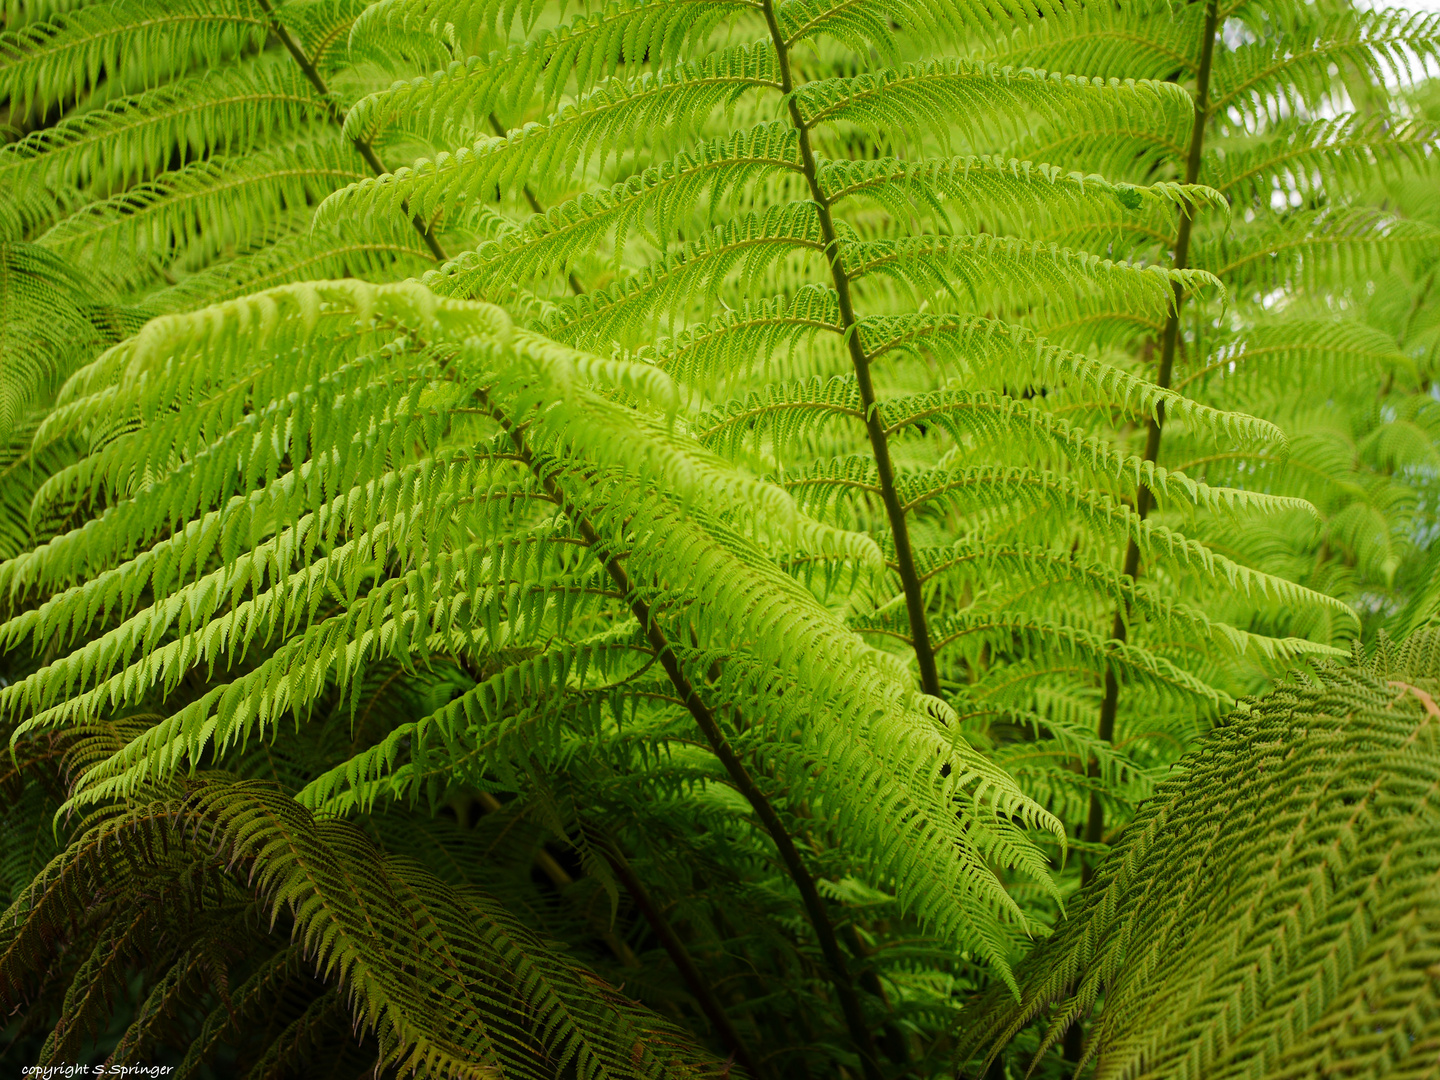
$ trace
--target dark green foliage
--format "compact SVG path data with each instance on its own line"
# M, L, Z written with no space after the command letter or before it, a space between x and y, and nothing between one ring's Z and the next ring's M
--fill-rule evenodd
M496 901L468 883L446 884L404 856L387 855L351 823L316 820L274 785L200 774L163 801L139 800L83 830L13 903L0 926L0 995L44 1014L35 998L65 990L64 1021L47 1039L41 1056L58 1062L75 1061L135 963L144 965L155 985L108 1061L115 1065L141 1060L158 1041L185 1054L178 1076L192 1075L225 1039L240 1047L231 1067L254 1055L272 1059L294 1053L313 1061L322 1050L352 1056L351 1075L365 1067L361 1036L386 1065L439 1077L505 1076L524 1077L705 1076L719 1073L716 1062L514 920ZM180 1023L205 998L217 999L197 1031ZM174 1040L178 1032L194 1038L187 1049ZM300 1013L296 995L309 999Z
M1056 932L1019 968L1020 1002L999 988L962 1019L962 1054L994 1052L1029 1022L1044 1030L1042 1050L1080 1016L1092 1018L1082 1060L1096 1065L1086 1076L1177 1080L1318 1077L1415 1078L1432 1075L1440 1042L1440 635L1425 632L1398 647L1384 639L1371 658L1324 666L1314 678L1283 685L1219 727L1145 803ZM1029 1037L1010 1052L1021 1071L1035 1042Z
M118 307L101 288L47 248L32 243L0 243L0 431L16 432L34 399L44 399L80 358L89 356L138 329L146 317ZM5 538L0 537L0 553L5 551Z

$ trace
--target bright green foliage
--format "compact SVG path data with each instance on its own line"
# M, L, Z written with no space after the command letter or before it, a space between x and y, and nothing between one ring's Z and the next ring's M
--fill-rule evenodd
M39 407L76 363L141 327L145 315L118 305L105 289L96 287L71 265L37 244L0 242L0 558L7 558L26 549L34 540L29 520L30 499L49 471L70 459L64 450L34 455L28 442L44 412Z
M0 588L12 596L55 591L84 559L88 579L0 626L4 643L89 641L0 693L0 709L26 717L16 734L85 726L175 686L188 668L204 669L215 686L84 772L71 803L134 796L145 784L262 738L333 690L359 696L372 663L423 663L429 654L546 651L513 659L437 713L397 727L385 741L320 776L299 797L317 809L407 794L441 764L477 779L490 770L511 771L505 729L519 724L532 754L553 753L572 690L587 728L634 693L665 694L663 671L645 677L643 638L606 576L606 555L631 531L627 567L652 611L677 608L668 630L698 656L725 653L720 691L791 780L791 793L812 792L842 824L860 829L876 798L891 801L896 832L873 833L874 860L929 922L1003 963L1001 932L986 908L1014 910L982 860L999 853L1044 872L1009 818L1045 819L998 769L947 735L895 666L872 651L764 555L766 546L863 564L876 561L872 544L805 520L782 492L747 479L648 418L583 387L598 380L664 400L674 389L652 366L599 360L514 329L499 308L438 299L418 284L375 287L346 282L285 287L194 314L162 318L74 375L36 439L40 445L70 429L128 417L133 431L53 477L36 502L104 494L112 508L92 523L0 566ZM971 790L976 816L964 831L937 830L955 797ZM586 520L602 547L589 552L556 511ZM493 432L495 421L526 427L521 444ZM276 401L268 415L243 409L254 398ZM497 746L487 754L474 739L492 727ZM157 523L188 522L158 541ZM802 722L818 712L834 718L823 727ZM284 398L272 388L279 381L301 388ZM409 743L408 765L396 767L399 744Z
M1353 505L1377 506L1396 554L1384 600L1420 626L1435 608L1420 576L1427 504L1425 320L1391 341L1384 304L1428 289L1436 222L1376 206L1378 185L1434 182L1425 118L1315 119L1411 54L1434 55L1434 22L1277 1L1217 15L1204 61L1208 4L1017 8L956 2L397 0L124 0L115 6L15 5L0 44L0 85L17 138L0 147L0 228L17 267L0 324L57 344L5 359L0 405L17 417L0 474L0 718L12 747L4 882L16 902L0 931L0 1002L28 1007L14 1045L49 1062L84 1053L135 1061L168 1046L259 1077L332 1061L335 1076L418 1067L422 1075L646 1075L741 1071L788 1076L945 1074L959 1001L975 986L1012 984L1011 963L1059 914L1098 811L1114 833L1180 754L1266 677L1339 652L1384 561ZM1357 395L1335 409L1350 424L1381 363L1405 402L1406 429L1381 408L1361 483L1338 457L1316 486L1316 445L1287 391L1224 366L1247 349L1295 368L1295 386L1355 374ZM85 893L103 858L162 868L178 895L212 879L225 916L156 914L134 877L92 905ZM1352 578L1296 562L1322 541L1363 563ZM1303 39L1316 59L1274 60ZM1272 188L1303 205L1273 212ZM1165 422L1162 452L1139 445Z
M416 229L317 236L308 231L311 208L326 194L372 172L363 148L342 137L340 104L390 80L384 68L351 64L342 43L363 5L346 2L296 2L274 12L267 0L128 0L119 4L11 4L0 46L0 99L6 99L12 139L0 148L0 239L29 240L83 267L92 284L111 288L122 302L141 302L147 313L179 310L300 277L405 275L422 267L430 256ZM307 70L279 46L281 29L307 59Z
M1372 630L1415 625L1397 610L1422 591L1432 530L1440 409L1430 395L1432 366L1407 339L1409 319L1394 314L1417 297L1410 283L1427 275L1440 236L1417 200L1378 199L1384 185L1434 185L1439 160L1434 122L1377 88L1382 79L1403 84L1436 57L1437 17L1322 3L1224 4L1074 5L1015 34L1000 55L1006 62L1067 70L1107 79L1175 79L1196 95L1191 123L1111 131L1080 125L1041 125L1016 150L1023 156L1045 155L1060 167L1102 171L1113 181L1178 180L1203 185L1226 207L1122 222L1113 214L1078 215L1051 231L1058 243L1126 251L1131 257L1206 271L1225 284L1225 307L1177 289L1178 314L1137 323L1130 312L1091 304L1080 318L1039 323L1049 338L1062 342L1099 324L1128 324L1133 332L1116 363L1152 369L1157 382L1218 410L1244 409L1273 422L1290 437L1284 454L1264 445L1217 447L1208 430L1175 413L1130 431L1131 446L1149 460L1214 485L1234 485L1307 501L1311 507L1230 521L1220 516L1184 522L1144 492L1136 505L1148 520L1177 525L1238 561L1348 601ZM1116 563L1124 573L1157 580L1174 600L1202 597L1208 616L1274 635L1342 642L1354 628L1332 608L1230 606L1224 596L1168 570L1131 545ZM1101 739L1123 745L1156 728L1156 705L1107 677L1095 724ZM1122 825L1129 806L1100 792L1091 797L1083 836L1097 844ZM1108 634L1127 643L1152 637L1132 601L1116 605ZM1215 667L1196 657L1196 674L1237 694L1260 687L1243 669ZM1101 759L1091 758L1084 771L1096 777ZM1194 735L1166 725L1182 741Z
M1215 274L1228 288L1229 309L1189 303L1182 318L1171 386L1196 400L1223 409L1242 408L1277 424L1291 437L1288 458L1263 447L1218 450L1181 418L1167 425L1159 460L1198 479L1299 496L1320 510L1315 521L1291 512L1223 531L1222 544L1246 562L1351 601L1377 626L1413 588L1429 543L1440 411L1428 394L1434 379L1434 349L1423 341L1427 290L1440 237L1433 208L1439 165L1436 116L1377 89L1382 81L1405 83L1436 57L1440 16L1321 3L1217 5L1202 139L1186 140L1184 130L1139 132L1128 142L1088 131L1040 132L1034 139L1060 165L1101 170L1113 180L1185 177L1193 153L1195 181L1213 188L1229 205L1228 215L1199 214L1195 221L1186 264ZM1172 14L1158 7L1143 20L1133 11L1086 5L1059 19L1047 19L1016 38L1007 60L1110 78L1171 78L1179 58L1182 83L1199 78L1207 37L1206 4L1190 4ZM1268 623L1278 632L1341 636L1343 628L1314 625L1314 613L1291 612ZM1156 241L1134 234L1130 250L1164 261L1176 242L1175 223L1156 227ZM1113 227L1106 219L1081 224L1061 242ZM1159 352L1162 334L1157 325L1150 341Z
M965 1018L962 1052L992 1053L1033 1017L1043 1017L1044 1044L1054 1042L1077 1017L1097 1012L1081 1060L1095 1063L1094 1078L1420 1077L1432 1074L1440 1031L1435 962L1440 943L1440 856L1433 840L1440 825L1440 636L1419 634L1400 649L1384 639L1371 658L1323 666L1317 677L1283 685L1214 732L1141 809L1061 928L1033 952L1019 971L1021 1000L1000 989Z
M26 243L0 244L0 366L0 429L13 433L21 424L34 398L45 398L58 382L56 377L69 371L64 359L90 354L138 329L143 319L105 302L72 266L42 247Z
M1171 132L1185 146L1194 110L1173 82L1074 79L1062 65L996 66L976 56L991 49L1008 65L1014 28L959 5L930 8L929 35L896 36L850 4L821 11L789 4L710 8L729 27L724 49L705 51L643 20L665 5L638 4L525 44L374 95L351 109L347 130L387 148L421 144L434 156L331 196L317 214L317 227L359 220L389 228L412 212L470 236L446 246L475 248L423 279L438 291L504 302L544 334L603 355L618 349L672 373L683 386L691 430L709 446L782 485L819 519L875 536L892 570L889 580L849 594L848 623L882 648L915 649L921 688L950 700L974 743L1019 743L998 755L1064 821L1082 820L1095 783L1071 767L1095 755L1115 764L1101 790L1123 803L1145 794L1145 777L1253 681L1253 668L1316 646L1248 634L1236 627L1269 627L1283 605L1327 643L1353 625L1351 612L1178 537L1217 509L1225 530L1244 520L1314 514L1307 502L1206 487L1115 446L1113 415L1141 424L1163 406L1217 454L1286 454L1285 440L1273 426L1156 391L1123 352L1163 319L1178 293L1219 292L1208 274L1161 268L1149 244L1187 206L1227 221L1221 193L1185 184L1174 170L1131 175L1121 185L1068 162L1073 146L1045 144L1044 131L1087 132L1098 144L1128 146L1149 131ZM628 82L588 67L563 88L546 69L517 61L584 33L602 43L632 19L648 33L650 69ZM1085 733L1084 706L1108 673L1124 686L1141 731L1126 730L1123 759ZM1107 643L1108 614L1119 597L1156 621L1137 620L1125 648ZM1143 480L1169 513L1158 532L1124 507ZM515 191L524 202L551 209L512 223L494 215L486 193ZM1122 584L1121 553L1133 538L1158 586ZM460 43L489 25L495 10L482 4L449 28ZM395 4L386 26L419 27L423 5ZM1139 7L1116 18L1169 20L1168 7ZM1207 608L1217 590L1236 595L1219 620ZM856 71L855 53L874 49L881 63ZM1048 754L1026 733L1044 728ZM1150 265L1112 260L1133 250ZM1033 328L1084 327L1039 337Z
M603 385L665 405L675 388L653 365L596 359L525 332L488 304L439 300L421 286L336 283L285 287L189 315L164 317L74 374L35 439L38 448L77 429L97 431L92 452L42 485L34 503L52 508L99 496L110 508L94 520L0 566L0 587L13 603L41 593L1 627L7 649L48 641L65 653L0 692L20 750L48 732L85 731L165 695L166 710L78 772L70 806L133 804L177 772L242 755L296 720L369 711L374 677L398 666L423 684L460 666L463 692L308 779L299 801L327 812L495 782L527 788L617 770L647 777L656 795L713 782L714 767L681 752L688 725L637 615L647 610L686 667L718 664L712 692L735 717L729 738L844 836L852 857L898 889L899 902L948 939L1005 964L1008 922L1021 915L988 866L991 859L1047 881L1045 865L1020 828L1055 824L1000 771L945 729L943 705L919 697L891 658L868 647L772 560L774 551L831 561L853 576L878 564L872 543L807 519L783 491L746 478L654 417L596 392ZM380 1032L381 1047L409 1053L408 1011ZM211 688L199 692L188 671L202 671ZM358 999L383 1014L363 985Z

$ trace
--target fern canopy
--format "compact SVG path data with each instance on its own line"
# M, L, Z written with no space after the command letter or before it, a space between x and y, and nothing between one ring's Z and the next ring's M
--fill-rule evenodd
M13 1054L43 1063L166 1060L188 1075L485 1076L946 1076L975 1040L954 1021L973 992L1034 993L1016 970L1073 908L1175 764L1279 677L1290 685L1380 630L1419 631L1437 619L1436 185L1435 18L1341 2L988 4L959 0L10 0L0 49L0 730L5 736L0 992ZM1072 1037L1042 1067L1080 1060Z

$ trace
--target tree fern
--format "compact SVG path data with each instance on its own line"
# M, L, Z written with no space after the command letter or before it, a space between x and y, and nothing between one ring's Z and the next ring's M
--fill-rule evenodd
M778 12L767 18L771 48L739 45L703 61L682 61L639 81L603 83L545 121L500 139L487 133L474 145L340 193L321 208L320 223L360 214L376 222L406 206L450 220L484 191L522 173L553 174L555 166L606 170L603 148L646 122L663 121L672 139L691 116L699 146L605 191L579 196L451 264L432 284L449 292L505 298L513 285L533 293L550 271L550 299L529 299L545 332L598 351L638 343L658 330L681 340L707 311L683 307L700 290L729 308L763 290L778 291L774 313L714 326L789 336L786 292L810 284L830 292L797 373L837 377L835 349L822 341L828 327L843 340L853 371L860 416L874 478L798 479L805 490L864 491L884 508L904 620L865 628L915 646L921 685L929 694L943 695L907 520L890 456L891 438L880 418L870 365L893 347L872 315L857 313L851 291L865 290L886 318L895 319L902 292L957 306L957 314L1010 307L1029 316L1039 308L1061 319L1079 317L1093 305L1138 304L1163 313L1175 287L1161 274L1016 236L965 235L993 213L1023 229L1105 214L1144 218L1147 207L1210 202L1211 195L1174 184L1116 188L1101 179L992 155L924 157L929 149L1009 150L1021 114L1111 131L1144 116L1160 127L1184 123L1185 103L1164 83L1105 85L1033 72L1005 72L966 60L930 59L855 77L825 77L838 55L787 41ZM508 67L469 63L427 83L410 83L357 106L351 117L398 116L409 106L404 136L452 146L467 115L458 102L519 100ZM773 173L774 203L717 223L714 197L698 231L650 238L667 253L597 294L567 298L554 287L574 289L577 260L605 247L622 267L636 229L682 228L678 200L726 190ZM702 117L717 105L776 80L788 97L783 120L764 122L742 135L706 142ZM895 127L917 145L921 159L825 160L811 141L840 138L839 125L868 131L883 150ZM940 231L868 239L836 213L854 207L859 229L870 220L895 224L928 207ZM1003 504L1035 481L997 471L945 490L995 491ZM798 277L795 261L804 251L838 253L844 229L844 256L817 278ZM798 417L804 406L771 386L769 411ZM767 409L726 403L721 389L720 410L743 409L751 427L766 425ZM804 24L800 38L824 36L835 13ZM793 53L812 68L799 82L788 71ZM1104 671L1103 648L1083 650L1091 669ZM687 379L704 395L708 372L691 369ZM923 486L911 492L912 511L927 508ZM897 372L896 400L916 401ZM641 354L668 368L666 347ZM996 331L1014 337L1020 328L1001 320ZM1024 380L1011 361L1000 378ZM1251 437L1266 437L1264 425L1251 425ZM945 114L925 112L932 97ZM972 504L943 502L959 513Z
M162 693L175 709L84 770L72 806L134 799L175 773L273 736L284 716L354 702L371 664L458 655L476 658L551 642L541 655L509 661L438 712L315 778L300 796L312 805L404 795L439 772L444 788L493 770L513 783L548 757L560 768L573 752L557 739L569 722L594 727L594 706L676 694L793 873L859 1034L866 1024L814 882L746 760L753 755L787 780L788 795L822 805L835 828L864 830L873 799L882 797L899 832L873 835L868 858L924 920L1004 964L1003 917L1019 915L986 860L1019 864L1044 881L1044 864L1011 820L1048 821L1001 772L947 733L885 657L867 648L763 554L776 541L860 567L874 560L874 546L804 519L782 492L737 475L719 459L576 383L587 376L665 398L671 384L651 366L585 357L511 327L497 308L436 300L420 286L335 285L288 287L192 315L163 318L75 374L37 438L38 445L107 416L133 416L122 438L150 477L111 471L105 446L52 479L36 502L102 496L111 509L80 533L66 533L5 565L9 596L54 591L79 556L88 580L9 620L7 640L91 638L88 643L1 691L7 711L29 715L15 732L20 742L49 729L80 730ZM714 695L745 722L728 735L684 667L725 654ZM268 418L242 409L270 380L303 373L312 387ZM199 664L215 688L176 702L181 672ZM620 619L607 650L591 628ZM832 712L839 726L813 727L804 717ZM611 545L638 534L622 566ZM239 420L245 438L213 437ZM397 743L407 743L408 768L396 768ZM206 469L211 452L227 455L223 469ZM279 475L280 451L299 467ZM622 746L628 728L603 726ZM362 416L373 437L352 438Z
M52 1034L43 1054L64 1061L81 1046L108 984L124 978L123 964L137 954L174 965L147 1001L109 1062L123 1065L178 1005L171 998L195 975L216 977L258 939L268 951L250 980L210 1017L179 1068L190 1076L214 1048L216 1033L250 1015L276 1012L284 985L299 983L332 1020L353 1010L355 1025L371 1037L381 1064L434 1075L550 1076L566 1068L587 1076L690 1075L718 1071L717 1065L583 970L576 970L475 888L450 886L400 858L383 856L359 829L341 822L315 822L282 791L201 774L189 789L95 823L42 871L10 909L10 919L24 915L24 929L8 937L1 965L8 995L66 963L58 947L63 936L79 937L98 925L97 947L74 974L64 1007L70 1023ZM292 944L245 926L258 917L293 922ZM283 1057L289 1049L284 1035L268 1052ZM119 852L147 853L140 862ZM342 993L322 990L331 981Z
M1157 356L1156 381L1231 409L1241 402L1299 433L1290 466L1270 450L1221 452L1192 436L1186 423L1164 436L1163 411L1148 426L1143 455L1204 476L1308 497L1324 510L1324 537L1374 565L1360 537L1377 526L1389 533L1395 505L1367 513L1352 501L1348 463L1323 451L1306 428L1320 411L1309 405L1337 376L1355 381L1358 371L1404 364L1394 340L1335 317L1335 309L1354 309L1348 286L1378 264L1409 260L1431 242L1428 226L1367 204L1378 177L1424 174L1433 168L1433 132L1423 121L1383 122L1361 113L1319 120L1317 110L1367 95L1367 80L1404 73L1409 62L1433 55L1434 20L1392 12L1361 13L1334 6L1244 8L1196 4L1176 13L1157 8L1142 19L1097 7L1078 8L1017 35L1005 58L1022 64L1073 64L1090 76L1194 79L1196 117L1188 135L1137 131L1127 141L1093 130L1040 132L1035 141L1065 164L1105 168L1113 178L1162 175L1210 185L1231 205L1228 217L1181 210L1157 247L1136 237L1155 257L1210 270L1226 284L1237 310L1228 318L1184 310L1191 297L1177 287L1175 311L1137 344ZM1310 531L1294 517L1229 534L1227 546L1264 565L1278 533L1300 537ZM1099 736L1111 741L1121 703L1118 682L1110 678L1100 710ZM1282 573L1354 597L1329 574L1314 575L1288 559ZM1105 807L1093 798L1085 837L1097 843L1105 833ZM1132 630L1128 609L1117 607L1111 637L1123 641ZM1132 544L1121 563L1125 574L1135 576L1146 561ZM1150 512L1153 487L1145 487L1136 506L1142 517ZM1276 195L1292 200L1281 212L1270 211ZM1109 219L1079 226L1081 231L1112 227ZM1312 634L1308 616L1291 625ZM1117 47L1140 38L1147 48Z
M1010 966L1075 884L1076 846L1091 867L1166 767L1265 677L1338 651L1364 593L1332 572L1298 567L1312 535L1380 568L1408 627L1430 618L1419 501L1430 416L1414 382L1361 433L1376 489L1361 500L1338 445L1299 425L1285 390L1367 365L1409 372L1427 323L1388 335L1384 305L1424 294L1433 223L1382 185L1427 184L1434 157L1423 103L1390 103L1369 82L1434 54L1432 21L1325 6L1002 9L978 5L625 0L599 5L167 1L9 13L0 79L17 137L0 149L8 265L0 330L28 344L6 362L0 405L15 418L0 509L0 710L11 738L20 856L0 866L12 894L1 997L30 1008L15 1045L47 1062L94 1051L119 1063L180 1046L180 1065L273 1074L324 1058L340 1073L654 1075L726 1070L791 1075L945 1071L959 997L986 981L1016 987ZM152 913L135 876L100 903L86 899L99 851L166 876L178 913ZM1345 96L1400 116L1320 117ZM1249 377L1259 362L1286 365L1295 383Z

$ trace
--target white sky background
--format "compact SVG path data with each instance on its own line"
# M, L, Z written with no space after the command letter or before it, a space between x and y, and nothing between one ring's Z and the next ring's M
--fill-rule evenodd
M1440 0L1391 0L1387 3L1383 0L1359 0L1359 6L1381 9L1388 8L1398 8L1419 13L1423 12L1428 13L1440 12Z
M1391 0L1387 2L1380 0L1359 0L1358 6L1375 9L1396 8L1407 10L1419 13L1424 12L1429 13L1440 12L1440 0Z
M1418 13L1440 13L1440 0L1355 0L1357 7L1373 9L1398 9ZM1423 73L1431 77L1440 76L1440 68L1432 61L1428 66L1416 63L1412 71L1412 77L1419 81ZM1395 82L1387 78L1388 83L1393 87Z

